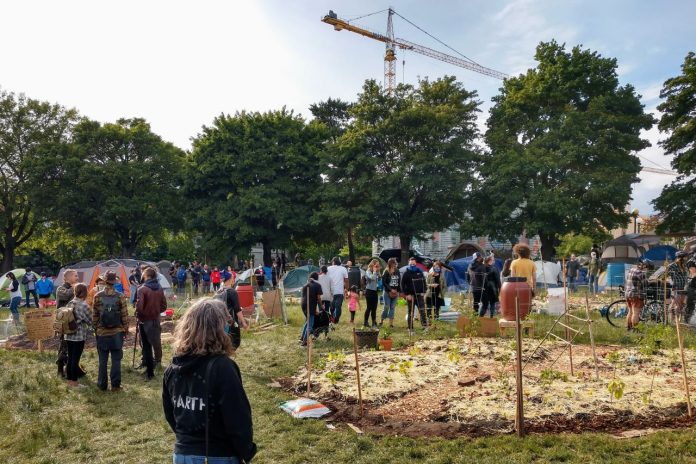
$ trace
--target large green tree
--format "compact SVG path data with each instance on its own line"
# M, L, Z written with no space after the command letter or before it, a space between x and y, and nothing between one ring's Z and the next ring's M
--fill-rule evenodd
M696 67L696 55L691 51L685 58L680 76L667 79L659 96L666 100L658 106L658 110L663 113L658 126L661 132L670 133L668 138L660 142L667 155L674 155L671 165L680 174L676 180L664 188L659 197L653 201L661 220L658 231L692 233L696 232Z
M570 232L592 234L593 229L610 229L627 222L628 216L625 210L641 167L635 152L649 146L649 142L640 138L640 131L651 127L654 121L644 110L632 85L619 85L616 60L577 46L567 52L564 46L554 41L538 45L535 56L538 65L524 74L506 79L499 95L494 97L485 138L490 151L484 156L480 167L481 181L477 188L471 220L464 224L464 231L514 240L522 233L541 236L543 258L551 260L559 237Z
M287 247L292 240L311 235L314 231L311 221L315 208L316 193L321 184L319 154L322 147L322 129L306 122L299 116L284 109L263 113L238 113L233 116L220 115L194 139L185 184L186 195L192 208L192 227L201 234L211 247L221 251L232 250L245 254L255 243L261 243L264 251L264 264L269 265L271 261L271 249Z
M417 86L399 85L391 95L372 80L365 83L356 103L350 109L352 121L337 143L337 160L333 165L340 168L337 173L328 172L333 182L345 184L345 190L353 192L359 201L371 208L369 215L355 219L363 223L363 232L376 237L399 236L404 263L412 239L450 226L464 219L478 153L475 143L477 137L476 118L479 103L474 92L466 90L454 77L447 76L434 81L420 80Z
M180 189L182 169L185 158L184 152L151 131L150 125L142 118L120 119L115 123L101 123L85 120L75 126L72 144L56 144L46 147L36 161L36 165L42 174L44 195L50 200L45 203L45 213L76 234L95 234L101 236L110 253L128 257L135 255L141 243L150 236L161 233L163 229L176 229L182 222L182 216L186 211Z
M37 217L36 203L49 202L50 198L45 196L42 190L42 181L32 182L32 175L37 173L38 169L34 162L37 152L47 144L64 142L68 140L71 129L78 116L75 110L66 109L60 105L43 102L0 90L0 255L2 259L0 266L2 272L12 269L16 249L30 239L41 218Z

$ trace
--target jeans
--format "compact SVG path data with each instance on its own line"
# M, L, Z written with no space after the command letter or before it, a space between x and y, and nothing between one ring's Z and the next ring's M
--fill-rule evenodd
M205 456L174 454L172 464L204 464L206 460ZM241 464L237 457L208 457L207 463L212 464Z
M154 365L156 361L161 362L162 355L161 340L161 329L159 320L151 320L147 321L139 322L139 330L142 342L142 350L144 363L146 367L146 375L151 378L154 374Z
M67 380L73 381L77 381L80 370L79 362L85 346L85 341L72 341L68 340L67 342L68 359L66 376Z
M383 291L384 308L381 316L381 320L388 319L393 320L394 318L395 310L398 299L398 294L395 298L390 297L389 292L385 291L384 293Z
M23 297L20 296L12 298L10 305L10 311L15 321L19 321L19 313L18 309L21 302L22 298Z
M186 285L186 281L184 280L178 280L177 291L177 293L182 295L185 294Z
M25 290L26 302L26 307L30 307L30 295L33 295L33 298L37 309L39 306L39 302L36 290Z
M107 375L107 368L109 356L111 356L111 366L110 375L112 388L118 388L121 384L121 362L123 355L123 347L124 333L118 333L110 336L97 336L96 339L99 362L97 386L102 390L106 390L108 382Z
M302 329L301 336L301 341L306 343L307 341L308 332L312 332L314 321L314 309L308 310L308 315L306 315L306 321Z
M574 276L567 276L567 281L566 283L569 290L569 291L574 292L576 291L576 277Z
M340 319L342 309L342 305L344 298L344 294L338 294L333 296L331 308L331 312L334 319L334 323L338 324Z
M599 276L590 274L588 277L588 283L589 291L596 294L599 293L598 284Z
M376 312L378 304L378 294L376 290L371 290L367 289L365 292L366 304L366 308L364 318L364 326L368 326L368 320L371 316L372 324L376 326Z

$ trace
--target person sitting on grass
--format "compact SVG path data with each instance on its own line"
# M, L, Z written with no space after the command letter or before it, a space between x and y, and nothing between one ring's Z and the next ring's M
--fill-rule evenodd
M231 319L223 302L213 298L204 298L193 304L178 323L174 333L174 358L164 374L162 402L165 417L176 437L173 458L173 464L185 464L209 462L219 464L237 464L251 461L257 450L253 437L252 411L242 384L241 373L236 363L229 356L234 352L228 335Z
M68 359L66 371L66 377L69 388L86 388L78 383L78 379L83 373L79 363L83 352L88 331L92 328L92 322L90 309L84 299L88 296L87 286L82 283L77 283L74 287L74 296L72 302L73 313L76 325L76 329L74 333L65 334L65 340L67 345Z

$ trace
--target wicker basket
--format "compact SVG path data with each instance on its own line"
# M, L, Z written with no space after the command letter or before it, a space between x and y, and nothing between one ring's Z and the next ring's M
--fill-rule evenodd
M55 312L48 310L43 310L42 309L25 312L25 323L27 331L27 338L34 341L45 340L54 336L55 332L54 326L55 316Z

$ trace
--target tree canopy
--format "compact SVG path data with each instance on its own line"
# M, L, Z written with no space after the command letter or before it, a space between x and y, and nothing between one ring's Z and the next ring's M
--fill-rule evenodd
M356 102L350 109L352 121L336 143L335 160L330 165L328 176L334 184L343 185L342 191L352 193L360 203L371 206L374 212L361 218L364 222L364 233L375 237L399 236L402 249L402 260L406 259L411 239L450 226L464 218L478 152L475 142L477 136L476 119L479 103L476 99L476 92L466 90L455 78L447 76L434 81L420 80L418 86L399 85L392 96L372 80L366 82Z
M32 182L32 175L37 173L36 159L39 151L49 144L62 143L68 140L73 124L77 121L78 115L76 110L65 108L57 104L43 102L0 90L0 254L2 261L0 268L3 272L12 269L16 248L30 239L41 219L37 214L36 207L47 201L44 195L42 181Z
M322 130L290 111L282 110L263 113L238 113L234 116L220 115L194 139L185 184L185 194L192 213L192 226L202 234L204 238L218 249L232 249L244 252L260 241L264 249L264 264L270 264L272 248L282 248L289 244L291 240L316 233L310 222L314 211L316 191L321 184L319 160L319 153L322 148Z
M133 256L144 240L166 228L175 229L181 222L182 213L179 188L184 157L184 152L152 132L149 124L144 119L134 118L103 124L86 119L75 126L72 143L48 145L35 161L44 186L43 193L49 200L44 203L46 213L76 234L94 234L101 237L111 253L127 257Z
M553 256L558 237L570 232L591 234L592 229L611 229L626 222L628 215L624 212L641 167L635 152L649 146L649 142L640 137L640 131L652 127L653 119L644 109L632 85L619 85L616 60L579 47L567 52L564 46L553 41L538 45L535 56L538 65L524 74L506 79L500 94L494 98L485 138L489 150L483 158L480 171L481 179L475 194L477 208L472 211L472 220L464 224L465 231L513 240L522 233L541 236L543 257L548 260Z
M676 180L664 188L660 195L653 203L660 214L661 223L658 227L658 231L684 232L689 233L696 232L696 162L696 55L692 51L684 58L681 75L666 80L659 96L666 100L656 108L663 113L658 126L661 132L669 133L668 138L660 142L667 155L674 155L671 165L680 174Z

